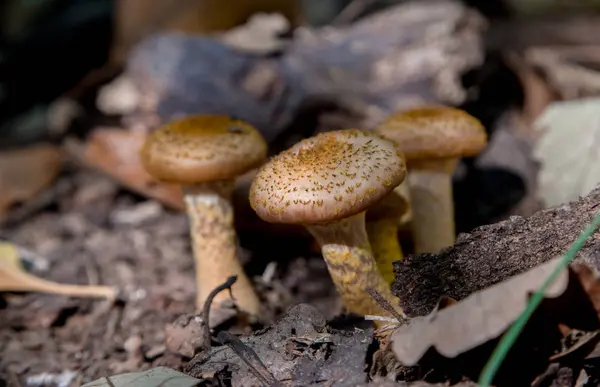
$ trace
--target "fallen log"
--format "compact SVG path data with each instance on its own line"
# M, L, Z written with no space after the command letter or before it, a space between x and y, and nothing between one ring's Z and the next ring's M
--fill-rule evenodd
M395 281L392 287L393 293L399 297L404 311L410 316L423 316L432 311L440 298L445 295L460 300L477 291L502 281L565 253L578 236L591 221L600 207L600 186L588 195L571 203L558 207L540 211L528 218L514 216L505 221L476 228L470 233L459 234L456 244L436 254L409 255L402 261L394 262ZM575 257L575 262L583 262L600 270L600 233L596 233L585 244Z

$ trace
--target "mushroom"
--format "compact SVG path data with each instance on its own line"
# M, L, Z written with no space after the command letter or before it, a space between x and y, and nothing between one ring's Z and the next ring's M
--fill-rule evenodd
M406 111L391 116L374 129L377 133L395 142L406 157L409 174L407 181L409 185L415 245L415 253L433 253L452 245L455 240L454 209L452 194L452 176L460 157L477 155L487 145L487 134L479 120L462 110L443 106L431 106Z
M149 135L140 152L141 161L149 174L161 181L182 184L187 213L190 220L190 228L196 267L197 295L197 308L201 309L209 293L227 280L228 276L237 275L237 280L231 289L238 309L252 316L258 315L260 304L257 295L237 258L237 242L231 198L235 184L235 178L260 165L266 159L267 145L260 133L247 123L224 116L212 115L195 115L171 122ZM230 294L222 291L213 300L210 325L214 326L232 316Z
M375 263L365 229L365 211L384 197L405 178L406 172L404 157L393 143L373 133L355 129L347 129L322 133L302 141L274 157L259 170L250 188L250 204L259 217L268 222L284 224L303 224L319 244L333 281L348 310L359 315L373 314L390 315L370 295L366 288L371 288L379 293L395 307L400 301L392 295L388 283L384 280Z
M371 245L375 261L382 275L386 281L391 284L395 278L393 272L393 262L403 258L402 250L398 239L399 221L406 213L409 206L407 200L396 192L400 185L380 202L366 212L366 229L369 241Z

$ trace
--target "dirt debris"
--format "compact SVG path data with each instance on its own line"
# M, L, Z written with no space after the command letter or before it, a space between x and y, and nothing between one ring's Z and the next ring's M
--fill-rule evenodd
M353 331L340 331L328 327L324 316L318 309L307 304L300 304L291 308L283 318L273 325L251 336L242 338L241 341L255 352L265 366L279 382L285 382L289 385L306 386L328 383L332 386L352 386L367 381L367 372L365 364L369 348L373 341L373 330L368 324L362 329L357 328ZM211 352L198 354L185 368L186 373L199 378L208 373L216 378L231 378L231 384L237 386L254 386L259 382L249 370L247 364L229 348L221 346L212 348Z

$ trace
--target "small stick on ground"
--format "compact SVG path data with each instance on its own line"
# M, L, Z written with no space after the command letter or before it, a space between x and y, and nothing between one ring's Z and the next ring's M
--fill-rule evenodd
M210 307L214 298L218 294L222 291L228 289L230 293L231 298L233 299L233 295L231 291L231 288L236 281L238 276L230 276L225 282L217 287L213 290L209 294L203 306L202 315L203 322L204 326L203 335L203 345L206 350L209 350L211 347L211 334L209 322L210 311Z
M249 367L254 376L261 381L264 385L272 387L278 387L283 385L275 379L275 378L266 367L253 349L246 345L237 337L225 331L221 331L217 336L217 338L222 344L226 345L234 351Z
M399 323L403 324L407 321L406 317L399 313L382 295L373 288L367 287L366 290L371 296L382 308L390 313Z

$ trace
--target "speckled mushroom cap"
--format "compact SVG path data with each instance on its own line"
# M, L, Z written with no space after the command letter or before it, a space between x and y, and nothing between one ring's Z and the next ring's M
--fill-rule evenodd
M479 120L462 110L443 106L433 106L414 109L392 115L377 126L374 130L383 136L397 143L400 150L404 153L407 160L463 157L476 155L484 148L487 142L487 135L483 126Z
M391 141L386 140L374 133L355 129L326 132L304 140L274 157L259 170L250 188L250 202L252 207L263 220L274 223L297 223L301 224L322 223L342 219L361 212L377 202L385 196L404 180L406 173L405 161L403 155Z
M247 123L224 116L214 115L195 115L171 122L155 131L149 136L140 152L141 160L148 173L159 180L183 184L189 184L233 178L258 166L265 160L267 152L267 144L261 134L253 127Z

